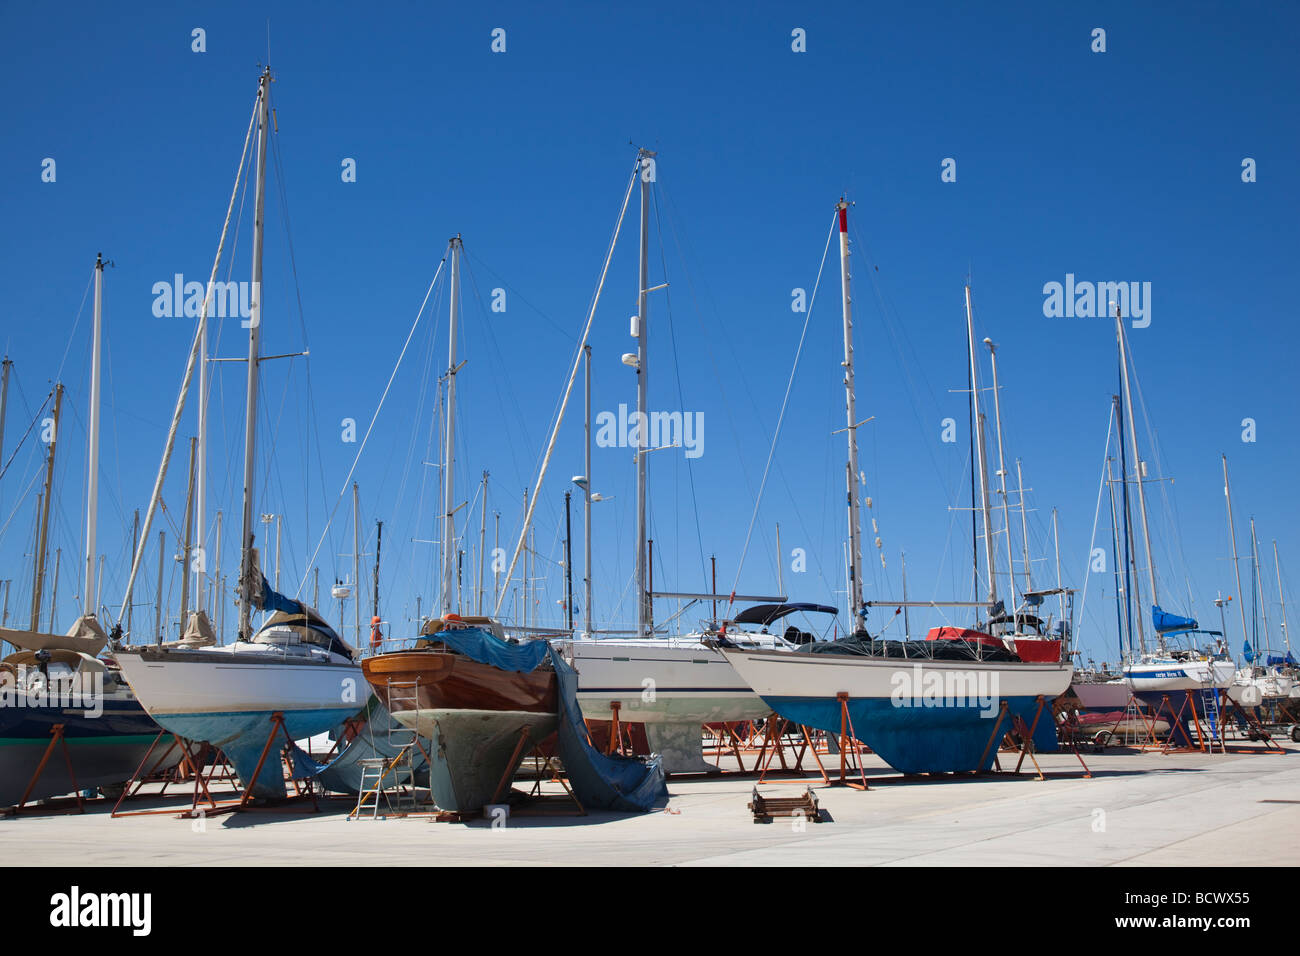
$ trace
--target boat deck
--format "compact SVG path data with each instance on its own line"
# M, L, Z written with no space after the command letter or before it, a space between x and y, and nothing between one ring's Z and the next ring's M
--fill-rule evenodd
M876 865L1292 865L1296 844L1278 836L1300 830L1300 746L1287 742L1287 755L1162 754L1118 750L1084 756L1095 777L1084 779L1072 754L1039 755L1047 780L1024 776L903 781L870 756L867 775L890 779L868 792L820 785L820 777L809 778L829 822L798 827L789 819L756 826L748 809L754 776L671 778L669 809L642 815L595 813L585 817L562 815L558 803L548 814L514 815L508 826L494 831L486 821L450 825L422 817L348 821L351 799L322 799L320 814L291 811L227 814L196 822L165 815L109 819L111 805L100 803L84 815L43 813L0 819L0 856L59 866L184 865L329 865L785 865L871 864ZM805 784L767 781L762 793L796 797ZM131 809L149 806L142 798Z

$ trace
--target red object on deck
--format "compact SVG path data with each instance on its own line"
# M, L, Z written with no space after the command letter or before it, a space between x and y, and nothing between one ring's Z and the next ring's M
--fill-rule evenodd
M1015 651L1022 661L1036 663L1057 663L1061 660L1062 641L1056 640L1021 636L1014 641ZM964 640L987 646L1006 646L1002 640L986 633L963 628L943 626L931 629L927 634L926 640Z
M1030 663L1059 663L1061 659L1062 644L1060 640L1021 637L1015 640L1015 651L1022 661Z
M984 632L963 628L946 626L932 628L927 634L926 640L965 640L991 646L1003 646L1003 642L998 638Z

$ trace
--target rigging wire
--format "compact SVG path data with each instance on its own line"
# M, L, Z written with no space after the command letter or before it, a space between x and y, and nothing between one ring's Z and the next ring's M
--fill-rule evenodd
M817 293L831 241L835 231L836 216L828 233L826 243L801 333L770 448L759 487L744 544L742 548L727 607L734 605L735 593L739 586L740 577L777 445L810 321Z

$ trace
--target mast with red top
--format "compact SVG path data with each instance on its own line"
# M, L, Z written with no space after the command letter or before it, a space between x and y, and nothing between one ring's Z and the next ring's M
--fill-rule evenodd
M853 361L850 254L847 226L847 211L849 204L842 197L837 204L839 227L844 345L844 381L846 396L848 459L846 468L849 547L848 566L850 611L855 632L865 629L865 616L861 578L862 556L857 477L859 470L856 430L862 423L856 418L856 400Z

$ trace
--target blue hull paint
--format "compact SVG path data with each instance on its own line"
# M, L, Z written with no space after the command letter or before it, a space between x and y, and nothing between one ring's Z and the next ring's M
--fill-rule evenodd
M206 741L222 749L233 765L242 784L255 798L277 800L286 797L280 752L284 743L283 734L275 741L256 780L252 778L272 727L270 710L234 713L162 714L156 716L157 722L175 735L196 741ZM357 713L355 707L320 710L281 712L290 738L295 740L307 738L329 731Z
M996 709L990 717L977 707L899 707L889 698L862 698L847 702L855 735L891 767L903 773L930 773L987 770L993 766L1002 734L1011 729L1011 717L1004 718L998 739L989 744L996 720ZM841 727L841 706L838 700L817 698L769 697L763 698L781 717L838 735ZM1046 702L1034 737L1038 751L1055 751L1057 747L1050 702ZM1021 716L1027 726L1033 722L1038 706L1038 697L1015 697L1007 699L1009 714Z

